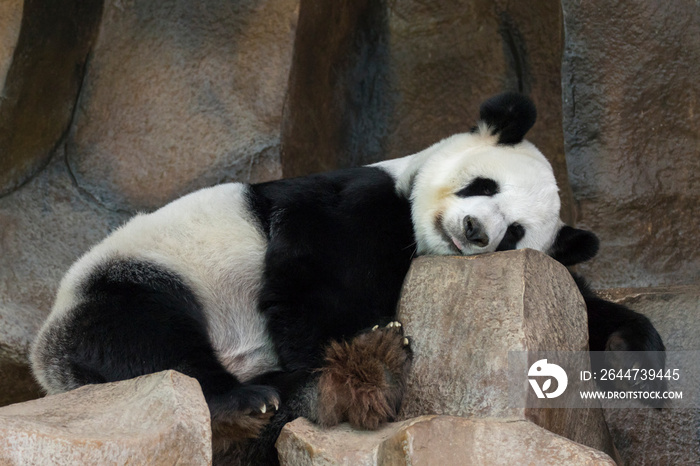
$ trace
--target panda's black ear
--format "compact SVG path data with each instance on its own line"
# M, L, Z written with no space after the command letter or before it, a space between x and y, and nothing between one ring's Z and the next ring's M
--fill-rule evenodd
M534 124L536 120L537 114L536 109L532 101L524 95L513 92L506 92L490 98L481 104L480 111L480 119L488 125L493 133L499 135L498 144L513 145L522 141L525 135Z
M569 226L563 226L559 231L552 247L549 252L549 255L562 264L568 266L584 262L594 257L598 251L599 245L599 241L596 235L589 231L580 229L573 228Z

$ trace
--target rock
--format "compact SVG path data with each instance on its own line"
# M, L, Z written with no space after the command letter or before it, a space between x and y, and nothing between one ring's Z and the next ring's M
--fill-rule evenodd
M279 438L277 444L281 464L290 466L351 464L365 466L411 464L424 465L433 464L463 466L469 465L552 464L583 465L615 465L614 461L604 453L576 443L547 431L528 421L519 420L471 419L447 416L422 416L402 422L391 424L376 432L361 432L352 429L346 424L327 430L322 429L302 418L286 425Z
M693 284L700 280L700 249L689 245L700 229L700 217L696 214L700 196L700 84L696 77L700 74L700 9L696 2L634 2L622 9L617 2L601 0L589 1L564 0L563 5L566 40L563 59L564 129L570 180L578 207L578 225L594 230L602 240L597 258L579 267L596 288Z
M25 2L10 0L0 4L0 155L0 195L6 194L22 185L47 164L52 152L69 127L82 81L84 65L98 27L102 1L59 0L48 2Z
M672 407L660 410L646 409L605 409L605 416L616 446L626 464L645 465L674 464L695 464L700 456L700 443L697 438L700 427L700 408L678 408ZM633 289L618 289L604 290L600 293L604 298L623 304L644 314L650 318L661 335L668 351L700 351L700 321L697 317L700 313L700 285ZM696 377L696 386L700 386L700 374L684 374L685 377Z
M0 353L0 406L39 398L42 394L42 390L35 380L28 362L28 348L25 346L22 350L21 356L17 357L17 348L10 347L2 349Z
M0 199L0 310L0 406L39 397L41 392L29 372L28 354L31 341L51 309L58 283L71 264L93 245L127 218L124 214L107 211L94 203L74 186L62 156L52 158L49 166L20 189Z
M68 142L68 162L79 186L111 209L129 210L152 209L195 189L225 181L262 181L280 177L279 140L283 100L286 91L299 0L285 0L273 2L211 0L198 4L185 0L167 1L146 2L106 2L99 34L87 72L79 106Z
M329 2L301 0L298 29L285 106L282 136L282 163L284 177L299 176L317 172L372 163L386 158L383 143L388 133L387 122L392 110L392 98L387 11L387 2L382 0L340 0Z
M585 305L568 271L560 264L540 252L525 249L470 257L419 257L414 261L405 280L397 316L413 339L414 360L401 415L404 419L426 414L517 419L529 420L550 431L615 456L614 449L600 408L574 409L544 408L515 408L509 396L508 360L510 351L583 351L587 349L588 334ZM570 389L563 396L573 396L578 392ZM533 393L527 391L529 399L535 399Z
M10 67L20 31L24 0L5 0L0 5L0 90L4 89L5 78Z
M62 394L0 408L0 463L7 465L46 464L63 465L86 464L141 464L170 465L174 464L209 465L212 460L209 410L196 380L173 371L166 371L121 382L87 386Z

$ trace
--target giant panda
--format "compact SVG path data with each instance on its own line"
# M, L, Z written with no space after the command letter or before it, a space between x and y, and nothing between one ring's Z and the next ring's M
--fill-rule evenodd
M30 356L35 377L50 395L88 384L112 382L171 368L198 379L210 409L213 431L223 450L241 439L257 436L273 413L290 401L286 415L304 414L327 426L349 419L357 427L373 428L393 418L400 404L404 377L410 365L410 346L394 316L400 290L412 258L417 255L472 255L519 248L539 249L568 266L588 259L597 253L598 241L594 234L564 225L559 217L560 201L552 168L541 152L523 137L536 121L534 103L520 94L504 93L482 103L478 124L469 132L451 136L416 154L372 165L258 184L228 183L196 191L148 214L137 215L80 258L67 272L60 285L52 311L36 337ZM663 350L663 344L648 319L628 309L605 302L588 293L590 341L605 348L611 338L626 349ZM371 400L355 405L336 396L344 377L352 377L349 360L360 359L386 365L389 382L378 389Z

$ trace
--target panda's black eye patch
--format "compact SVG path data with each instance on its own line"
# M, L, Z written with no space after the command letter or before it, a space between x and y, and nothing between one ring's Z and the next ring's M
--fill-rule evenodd
M506 233L496 249L496 251L500 251L511 250L516 249L517 243L524 237L525 233L525 228L521 225L517 223L514 223L508 226Z
M493 196L499 192L499 186L493 179L479 177L474 179L471 183L457 192L456 195L460 197L483 196Z

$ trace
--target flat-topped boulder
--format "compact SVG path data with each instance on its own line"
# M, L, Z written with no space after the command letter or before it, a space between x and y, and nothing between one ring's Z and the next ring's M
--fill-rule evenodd
M165 371L121 382L85 386L69 392L0 408L0 464L7 465L47 464L58 465L95 464L208 465L212 462L211 432L208 408L196 380L174 371Z
M537 464L598 465L615 465L614 461L604 453L554 434L526 420L486 419L468 419L451 416L423 416L391 424L376 432L360 432L344 424L331 429L325 430L302 418L287 424L280 435L277 444L281 464L287 466L349 464L359 466L392 465L440 465L445 466Z
M509 391L509 353L530 351L587 351L588 333L585 303L567 269L543 253L527 249L468 257L420 257L414 261L404 283L398 314L413 342L414 360L402 413L403 420L430 413L466 417L515 419L528 420L550 431L615 456L614 449L601 408L562 409L558 408L528 408L529 402L514 407ZM525 401L536 399L534 393L525 382L522 386ZM570 389L564 396L575 393Z

